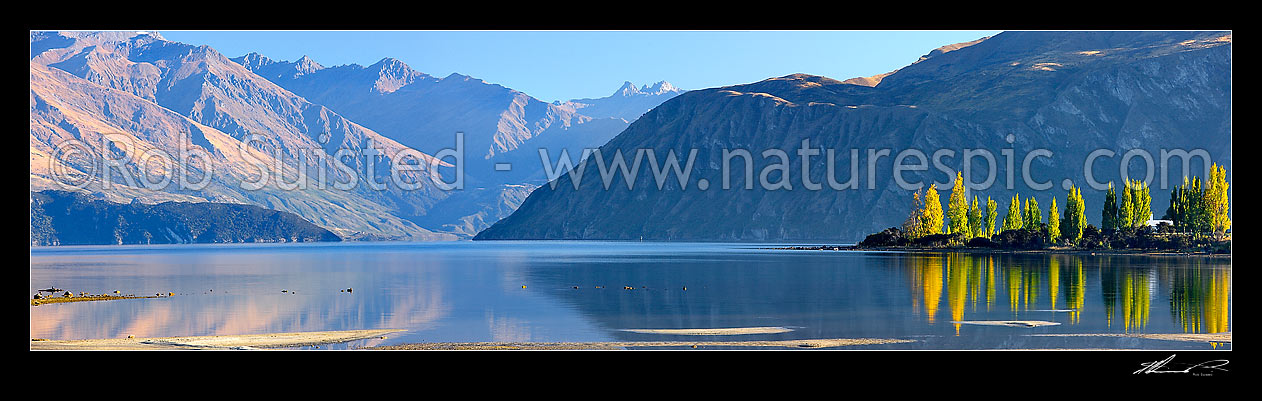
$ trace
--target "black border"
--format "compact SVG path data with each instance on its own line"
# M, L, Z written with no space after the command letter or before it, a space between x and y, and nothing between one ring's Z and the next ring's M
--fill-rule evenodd
M633 397L717 396L735 389L737 395L755 395L761 390L792 396L816 388L840 398L875 384L871 379L901 382L903 386L875 388L877 396L894 397L918 391L953 396L985 396L1001 378L1027 390L1015 395L1083 394L1082 380L1113 382L1128 379L1159 385L1185 380L1196 385L1233 377L1248 364L1232 351L801 351L516 351L476 351L378 352L368 351L224 353L90 351L86 354L57 351L28 352L22 364L35 370L43 364L50 373L36 374L35 386L84 386L97 381L106 388L134 387L147 378L210 389L198 395L251 390L230 384L267 383L280 394L295 395L314 389L327 398L345 389L362 396L392 396L381 387L444 397L442 390L463 382L476 385L458 390L457 396L482 395L501 391L509 394L578 397L613 395ZM1032 30L1232 30L1225 10L1184 13L1169 9L1156 19L1136 13L1123 18L1095 17L1091 20L1057 18L1059 14L1078 14L1084 10L1068 8L1037 15L1048 22L1011 21L1001 12L991 13L973 9L969 18L943 16L903 18L886 9L861 9L848 14L840 3L837 10L807 7L739 8L698 18L693 15L601 9L588 19L542 5L529 14L498 13L489 17L464 6L462 15L443 8L391 14L377 7L371 18L327 4L319 10L284 16L252 14L246 9L208 10L206 15L186 9L175 10L184 16L42 15L24 23L27 30L69 29L232 30L870 30L946 30L965 29ZM1204 377L1187 374L1133 374L1146 363L1173 356L1181 363L1228 359L1227 371ZM955 388L917 385L924 379L962 379ZM100 360L117 369L93 368L87 375L72 368L79 360L97 367ZM877 19L864 19L867 13L887 14ZM1006 13L1031 13L1014 8ZM304 14L324 14L323 19ZM267 394L256 389L250 395ZM1118 389L1129 394L1133 388Z

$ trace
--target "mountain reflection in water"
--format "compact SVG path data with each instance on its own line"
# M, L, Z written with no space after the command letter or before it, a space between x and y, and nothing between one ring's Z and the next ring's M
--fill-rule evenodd
M31 248L31 291L54 286L75 292L176 293L173 298L52 304L31 307L31 338L70 339L210 335L390 328L408 332L342 347L419 342L535 341L718 341L871 338L913 339L917 342L856 347L864 349L1122 348L1155 349L1231 348L1229 344L1143 340L1125 335L1230 332L1231 274L1229 258L1069 255L791 251L750 244L499 241L495 242L205 245ZM712 335L680 335L713 329L781 327L749 334L719 330ZM1011 321L1047 323L996 325Z

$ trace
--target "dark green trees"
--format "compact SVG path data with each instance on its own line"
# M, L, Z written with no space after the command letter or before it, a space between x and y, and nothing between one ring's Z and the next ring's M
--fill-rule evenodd
M1066 207L1064 218L1060 229L1063 237L1076 244L1082 238L1084 230L1086 226L1085 211L1085 204L1080 191L1077 187L1071 187L1067 198Z
M1102 210L1102 215L1101 228L1105 230L1114 230L1118 228L1118 205L1116 193L1113 185L1110 181L1106 194Z

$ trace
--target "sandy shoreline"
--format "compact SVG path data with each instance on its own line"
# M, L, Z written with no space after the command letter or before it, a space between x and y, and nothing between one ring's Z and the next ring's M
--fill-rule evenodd
M1029 321L1013 320L1011 321L951 321L951 323L958 324L981 325L1025 328L1060 325L1062 323L1045 321Z
M351 330L343 331L306 332L242 335L76 340L31 340L30 350L237 350L270 349L327 344L380 337L405 330ZM856 346L913 343L918 341L902 339L853 338L849 339L817 339L762 341L623 341L601 342L468 342L414 343L367 347L359 350L633 350L639 348L749 349L839 349ZM1119 337L1188 342L1231 343L1232 332L1205 334L1123 334L1119 333L1049 334L1030 334L1036 337ZM1011 349L1017 351L1027 349Z
M621 329L621 331L644 334L684 335L703 336L736 335L761 334L775 334L789 332L794 330L784 327L741 327L737 328L715 328L693 329Z
M1122 337L1174 341L1199 342L1232 343L1232 332L1226 332L1224 333L1190 333L1168 334L1124 334L1120 333L1090 334L1035 334L1030 336L1049 337Z
M819 339L768 341L637 341L615 342L557 342L549 343L507 342L434 343L421 343L368 347L367 350L611 350L645 348L679 347L690 348L728 347L757 349L755 348L832 348L854 346L905 343L917 342L915 340L858 338L859 339Z
M365 350L633 350L639 348L690 348L703 349L719 347L723 348L756 349L828 349L868 345L912 343L916 340L859 338L861 339L820 339L769 341L637 341L615 342L553 342L549 343L507 342L431 343L417 343L369 347ZM1207 334L1036 334L1032 336L1094 337L1098 336L1138 338L1173 341L1231 343L1231 332ZM1030 349L1001 349L1007 351L1059 350L1109 351L1114 349L1086 348L1032 348Z
M30 350L235 350L281 348L327 344L379 337L405 330L383 329L381 330L361 330L283 333L244 335L195 336L175 337L107 339L73 340L30 340Z

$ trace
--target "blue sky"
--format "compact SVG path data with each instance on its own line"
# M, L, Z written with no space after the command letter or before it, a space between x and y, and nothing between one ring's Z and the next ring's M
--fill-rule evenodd
M208 45L233 58L253 51L278 60L294 60L306 54L325 66L352 64L369 65L387 56L400 59L416 70L441 77L457 72L518 90L545 101L608 96L628 80L639 86L663 80L687 90L745 83L796 73L822 75L838 79L880 74L905 66L937 47L993 35L999 31L161 31L168 40L198 45Z

